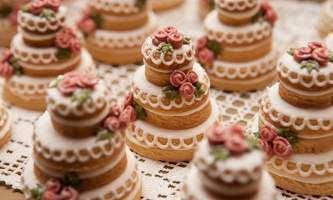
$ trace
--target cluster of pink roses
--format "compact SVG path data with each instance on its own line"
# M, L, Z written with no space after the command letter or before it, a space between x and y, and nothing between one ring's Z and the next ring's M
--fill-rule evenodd
M55 44L57 48L64 49L68 49L72 52L70 53L79 53L81 49L81 45L74 32L71 28L64 28L64 29L57 33L55 40Z
M77 72L70 72L66 74L65 73L64 78L57 86L58 89L63 95L68 96L72 95L77 89L93 89L98 82L98 80L96 76L92 74L81 74Z
M58 11L61 4L61 0L33 0L27 5L28 11L29 12L35 15L40 15L43 11L45 9L49 9L55 12L57 12Z
M178 89L180 95L186 99L187 100L191 100L195 94L196 90L197 89L193 86L198 82L198 75L193 71L189 71L185 74L183 71L179 70L175 70L171 73L170 78L170 84L174 87Z
M276 12L275 11L271 6L268 1L269 0L263 0L262 3L261 8L264 14L265 19L272 25L274 25L278 17Z
M42 200L78 200L79 198L79 194L73 187L67 186L63 186L62 182L60 180L56 179L51 179L47 181L45 189L42 196Z
M309 60L311 59L317 61L322 67L326 66L329 60L329 53L327 48L323 43L319 42L310 42L307 47L296 48L293 54L294 59L298 62L301 62L305 60Z
M196 49L196 56L200 64L204 65L205 66L212 66L215 58L214 52L210 49L207 47L209 40L207 36L202 36L197 40Z
M97 28L97 25L95 21L91 18L92 14L89 10L85 10L83 13L82 18L78 21L77 26L82 32L86 34L90 34L95 32Z
M10 61L13 57L13 53L12 55L11 51L8 50L4 52L3 55L2 59L0 61L0 76L1 76L7 79L14 75L15 71L15 70L11 64Z
M123 107L121 107L117 104L115 104L111 105L111 109L109 114L107 118L104 121L104 128L112 132L117 131L115 130L123 129L127 127L129 123L134 122L136 119L136 112L132 105L133 105L133 94L130 92L126 97Z
M174 49L178 49L182 47L184 39L184 36L180 33L178 31L175 27L171 26L167 26L169 27L166 27L153 33L152 37L152 41L155 46L159 46L162 43L167 43L171 44Z
M245 139L244 131L242 127L240 125L236 124L225 128L223 128L219 125L215 125L210 129L209 130L207 134L209 144L212 145L223 145L223 147L227 150L228 150L231 155L240 155L248 151L249 151L249 147Z
M278 135L277 129L274 128L267 125L266 125L260 130L259 137L259 143L263 150L264 151L265 151L268 156L272 156L275 155L282 158L286 158L290 156L293 152L292 146L288 140Z

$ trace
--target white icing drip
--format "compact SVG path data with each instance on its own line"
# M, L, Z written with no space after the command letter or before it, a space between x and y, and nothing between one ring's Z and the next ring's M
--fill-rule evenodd
M73 114L76 116L82 116L88 114L93 114L100 109L104 107L107 102L105 99L108 99L108 90L105 85L104 81L100 80L91 94L89 100L85 102L81 105L77 105L77 102L72 102L71 97L67 97L61 94L57 88L49 88L47 91L47 109L50 111L55 111L61 115L63 116L67 116L71 114Z
M44 33L50 30L54 31L64 26L65 25L65 21L67 9L63 6L61 6L53 19L49 20L43 17L36 16L26 12L20 11L18 13L18 18L17 18L19 26L22 28L27 29L30 31L37 31L43 33Z
M97 30L93 36L91 36L93 42L100 47L105 48L119 48L132 47L141 46L145 39L147 37L154 31L157 25L157 21L156 17L153 13L149 13L149 21L142 27L138 29L126 31L115 31L101 30Z
M151 60L154 64L159 65L163 64L169 66L173 65L174 64L182 64L186 61L191 61L194 59L195 51L193 43L191 43L188 45L182 45L182 47L178 49L174 49L171 56L168 54L167 58L165 54L165 53L158 51L159 46L155 46L152 42L152 38L148 37L143 44L141 52L146 60ZM156 56L156 53L158 53L159 57Z
M260 5L259 1L257 0L215 0L217 7L230 11L242 11L246 9L256 7L254 6Z
M200 178L198 169L193 166L192 166L188 175L185 181L185 184L187 191L182 193L184 197L184 199L188 199L190 197L194 198L196 200L227 200L231 198L224 198L220 196L216 196L206 190L203 186L202 181ZM257 194L253 196L247 198L247 200L274 200L275 198L276 192L275 185L273 180L267 172L264 172L263 175L262 179L260 183L259 189ZM228 190L232 190L236 192L239 188L228 188ZM219 190L224 189L221 185Z
M266 73L275 69L276 65L277 53L274 51L272 51L264 57L250 62L238 63L226 62L218 60L215 60L212 68L208 68L207 71L211 74L213 74L220 78L224 78L231 79L231 80L239 78L241 79L245 79L249 77L254 78Z
M258 2L257 4L252 6L250 10L246 11L238 12L234 10L222 9L219 8L221 7L218 7L218 12L223 15L230 18L237 19L243 19L250 18L254 16L259 12L261 6Z
M140 10L136 5L136 0L95 0L93 1L89 1L89 5L95 8L95 9L102 10L109 12L122 13L128 13L126 14L132 13L136 13L140 11Z
M9 79L7 83L7 85L9 89L12 93L16 94L22 98L25 99L34 99L36 94L37 95L44 95L46 92L49 83L57 77L55 77L37 78L24 75L15 75ZM90 55L87 51L83 49L81 52L81 61L78 67L75 71L78 71L90 73L94 73L95 67L94 61L92 59ZM37 97L35 98L39 98L41 97Z
M133 81L134 92L133 93L135 98L140 100L140 103L147 104L153 108L161 108L165 110L170 110L174 108L181 108L185 106L191 105L202 100L210 91L207 89L204 94L199 97L195 97L188 101L182 97L180 102L173 100L171 100L169 104L166 104L162 101L165 96L163 92L163 88L153 84L148 81L145 76L145 68L146 67L142 66L137 69L136 73L134 74ZM208 77L204 69L196 62L193 67L193 71L197 73L200 82L202 83L204 88L211 88L210 87L210 82Z
M304 154L294 154L287 159L282 159L275 156L269 159L266 163L272 165L274 168L289 174L296 175L296 174L302 177L309 177L312 175L321 176L325 177L328 173L333 174L333 166L330 164L333 160L333 150L323 153L316 154L312 153ZM291 165L296 167L289 167Z
M86 172L74 171L77 169L71 169L72 172L77 172L81 180L88 179L90 179L104 174L108 172L114 168L126 155L125 147L117 156L117 157L112 160L106 165L99 169L97 169L93 171ZM42 171L46 174L56 178L60 178L60 179L64 177L64 173L58 172L59 171L54 171L42 165L43 164L38 162L38 161L39 160L34 157L34 164Z
M261 177L262 171L256 169L263 165L264 161L264 156L262 152L256 150L245 154L241 156L237 157L231 157L224 161L220 161L216 162L214 157L212 156L210 152L213 148L209 146L207 139L200 144L197 152L194 158L194 162L198 168L202 171L206 172L211 177L214 179L219 179L227 183L231 183L236 181L240 183L244 184L257 180Z
M306 88L310 88L314 86L323 87L329 85L333 86L333 64L329 62L328 66L320 68L320 71L312 70L310 75L306 69L302 69L299 63L296 62L292 56L287 53L285 53L281 58L278 64L278 70L280 75L284 78L288 79L288 81L294 84L300 84ZM309 82L309 77L311 77L311 79Z
M305 109L296 107L285 102L280 96L278 91L280 85L276 84L268 90L267 95L263 97L262 105L263 112L267 114L272 121L280 123L283 127L292 127L298 131L304 130L306 128L316 131L322 130L327 131L333 129L333 105L327 108L321 109L315 109L311 108ZM303 119L300 123L299 119Z
M34 141L33 141L36 151L44 157L44 158L58 162L64 161L69 163L80 162L86 162L93 159L98 159L104 156L109 156L113 155L115 151L121 147L124 141L122 133L115 133L113 138L110 140L106 140L98 142L96 141L96 137L94 136L87 138L79 139L69 138L62 135L56 131L52 124L50 116L47 110L38 120L35 125ZM82 152L87 152L83 156Z
M197 146L199 142L197 136L201 135L218 120L218 109L215 101L212 101L212 112L209 118L203 123L196 127L190 129L180 130L173 130L165 129L158 127L152 125L146 122L140 120L136 121L133 125L134 131L129 130L126 135L128 139L132 142L142 146L146 146L148 148L156 147L160 149L165 149L182 150L193 149ZM168 140L162 143L158 140L161 138ZM193 140L189 145L187 140ZM180 140L176 143L172 140ZM153 137L152 141L149 137Z
M302 96L314 97L318 97L328 95L333 94L333 87L324 90L318 91L309 91L301 90L291 86L290 85L285 83L281 81L280 84L284 87L289 91L294 92L292 93L298 94Z
M207 33L208 39L215 40L219 42L230 44L237 44L252 43L256 41L262 40L271 36L272 32L272 28L269 23L265 21L261 23L257 23L241 26L229 26L224 24L220 22L217 15L218 15L217 11L212 11L206 18L204 24L205 29Z

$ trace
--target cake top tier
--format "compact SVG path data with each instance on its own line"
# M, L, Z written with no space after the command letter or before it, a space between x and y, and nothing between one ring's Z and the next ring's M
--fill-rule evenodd
M89 1L89 5L94 9L104 12L108 12L122 14L120 13L127 14L134 14L139 12L146 6L147 2L147 0L96 0L92 1Z
M171 66L176 64L180 65L189 61L193 61L195 52L194 46L191 38L181 33L174 27L168 26L156 31L148 38L147 38L142 47L142 53L144 56L144 60L155 65Z
M222 182L231 183L238 182L236 183L245 184L261 177L262 170L262 166L264 162L264 155L259 149L254 137L249 136L245 136L243 128L239 125L235 124L224 128L220 125L215 125L207 131L207 139L200 144L194 160L195 163L200 170L212 178L220 179Z
M255 7L259 5L260 5L260 0L215 0L215 4L216 4L218 8L223 9L227 11L236 11L234 12L246 11Z

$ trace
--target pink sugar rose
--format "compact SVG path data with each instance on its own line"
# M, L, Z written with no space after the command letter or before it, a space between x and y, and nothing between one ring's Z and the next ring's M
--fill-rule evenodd
M66 49L70 47L70 41L73 37L72 35L67 33L63 31L60 32L56 35L55 42L56 47L63 49Z
M277 15L276 13L269 3L268 0L263 0L262 3L261 7L265 15L266 20L273 25L274 25L274 24L277 19Z
M0 63L9 62L10 60L13 56L12 52L10 50L6 50L6 52L5 50L0 61Z
M278 136L273 140L273 151L275 155L282 158L286 158L290 156L293 152L292 147L288 140L282 137Z
M261 149L265 152L267 156L272 156L273 154L273 150L271 144L265 140L261 139L258 141L260 148L261 146Z
M186 73L186 77L187 81L193 84L197 83L198 81L198 77L197 73L191 70L192 71L190 71Z
M10 22L12 26L17 26L17 12L15 11L16 12L12 12L9 17Z
M46 184L46 191L49 191L54 193L58 193L60 192L62 187L62 183L57 179L51 179L47 181Z
M170 80L169 80L171 85L178 88L180 86L186 82L186 74L182 71L178 70L174 70L171 74L170 76Z
M240 137L240 138L244 138L244 130L242 126L238 124L236 124L229 126L226 130L228 131L229 135L236 135Z
M79 21L77 25L80 30L85 33L88 34L95 32L97 28L96 24L93 20L89 18L86 18L84 19L80 21Z
M3 78L8 79L13 76L15 71L13 67L7 62L3 62L5 63L0 63L0 76L5 77Z
M166 42L167 42L168 36L168 35L165 31L161 30L154 32L152 36L152 40L154 45L157 46L161 43Z
M136 119L136 113L133 107L131 106L127 106L124 110L120 115L119 119L122 124L127 125L130 123L135 121Z
M323 42L314 41L313 42L309 42L308 45L309 48L311 48L311 50L314 50L318 48L326 48L325 44L321 43Z
M58 88L59 92L66 96L70 96L71 95L75 92L77 88L76 83L77 82L73 81L75 79L67 79L65 78L58 86Z
M119 117L122 111L121 107L116 103L112 103L111 105L110 114L116 117Z
M272 141L278 136L277 131L276 129L270 126L265 125L265 126L261 128L259 137L261 137L259 138L268 142L271 142Z
M210 50L207 48L206 48L202 49L202 50L198 52L198 59L200 63L204 65L211 66L213 65L214 57L214 53Z
M208 38L207 36L204 36L200 37L197 41L197 42L196 46L199 51L202 49L206 48L206 47L208 43Z
M121 123L119 119L118 118L114 116L111 116L107 118L104 122L104 127L108 129L110 131L115 131L119 129L121 124L119 123Z
M163 29L168 35L178 32L177 28L176 28L172 26L168 26Z
M179 91L180 95L186 99L187 100L191 100L193 97L195 93L195 88L191 83L187 82L183 84L182 84L179 89Z
M72 38L69 43L71 52L77 54L75 53L79 53L81 49L81 45L79 41L75 38Z
M313 50L312 54L312 58L318 62L321 66L326 66L329 60L329 54L327 49L325 48L318 48L314 50Z
M42 200L62 200L59 195L51 191L46 191L43 193Z
M133 105L134 99L133 93L131 92L130 92L126 95L125 99L124 106L125 109L128 105L129 106Z
M57 12L61 4L61 1L59 0L48 0L47 3L47 7L56 12Z
M302 62L304 60L310 59L312 56L312 52L311 48L307 47L303 47L296 49L293 56L296 61L298 62Z
M61 34L68 35L68 37L75 38L76 38L76 35L72 28L65 27L61 32L63 33Z
M243 138L238 135L235 135L231 134L233 135L228 135L228 137L225 143L225 147L229 150L230 153L234 155L238 155L244 153L246 150L247 152L248 147Z
M97 77L93 74L81 74L79 78L76 84L78 84L76 85L82 88L93 88L97 85L98 81Z
M29 10L32 14L37 15L39 15L47 5L48 1L49 0L33 0L29 5Z
M177 32L174 33L170 34L169 35L169 36L167 40L173 47L174 49L178 49L182 47L183 43L183 35Z
M220 125L215 125L207 131L207 135L208 141L210 145L215 145L224 144L225 140L226 142L227 137L226 133L223 130Z
M60 199L63 200L79 200L79 194L74 188L70 187L66 187L64 188L63 188L60 194Z

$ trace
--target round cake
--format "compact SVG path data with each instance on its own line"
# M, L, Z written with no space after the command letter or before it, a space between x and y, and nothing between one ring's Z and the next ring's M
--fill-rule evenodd
M36 200L57 199L86 200L105 199L124 200L139 200L141 196L141 182L134 156L128 150L125 145L125 131L128 125L135 120L134 108L128 105L121 106L115 103L111 103L107 87L102 80L98 80L96 76L74 72L70 72L51 82L47 91L47 111L39 118L35 124L33 138L33 154L32 159L28 161L22 177L23 181L24 191L26 198Z
M328 35L333 32L333 3L332 1L328 1L324 3L321 10L317 25L316 27L319 34L322 38L324 38Z
M154 11L159 12L164 11L175 8L179 6L185 2L185 0L151 0L152 7Z
M45 110L46 106L45 101L46 89L49 82L59 75L72 71L81 71L89 73L94 73L94 63L91 57L85 49L82 49L80 43L72 29L65 27L66 15L66 8L62 6L60 0L49 1L41 0L34 0L22 6L22 8L18 13L18 27L19 33L14 36L11 45L11 51L5 53L2 59L3 64L0 70L2 76L6 78L4 86L4 99L12 104L28 109L41 111Z
M308 44L297 48L290 48L281 58L278 65L280 83L276 84L268 89L261 102L259 130L258 137L269 158L266 163L267 169L272 175L279 187L291 191L301 194L318 195L329 195L333 193L332 187L333 183L333 175L331 171L332 156L333 126L333 83L332 79L333 75L332 54L325 45L319 42L309 42Z
M182 199L187 200L218 200L236 199L259 200L273 200L277 199L277 195L274 182L270 175L264 171L264 155L259 149L255 139L253 137L244 135L244 131L240 125L233 125L226 127L219 125L215 125L207 131L207 138L199 146L194 158L194 163L191 167L190 171L186 178L182 193Z
M1 103L0 108L0 148L4 146L11 138L11 122L10 117L7 111L3 105Z
M102 62L115 65L137 63L142 61L142 57L140 50L142 44L145 38L151 34L155 29L157 24L157 20L155 16L151 11L150 5L144 0L98 0L89 2L87 10L83 12L83 16L77 24L78 27L84 35L86 47L95 59Z
M198 39L196 49L197 53L196 55L199 62L207 71L213 86L220 90L239 91L247 91L265 88L269 84L276 79L276 63L277 55L273 48L272 39L272 29L277 17L275 12L266 0L261 1L257 0L240 0L234 1L216 0L216 10L210 13L205 20L204 27L207 34Z
M204 131L210 126L218 120L218 109L215 101L212 101L209 95L210 82L208 77L203 68L198 64L194 62L194 56L195 52L192 40L181 33L175 27L166 27L155 32L151 37L147 38L142 47L142 51L144 58L144 66L139 67L134 75L132 87L132 93L128 97L133 102L140 117L133 125L127 134L128 144L134 151L146 157L157 160L174 161L183 161L192 159L194 150L196 149L198 142L202 140Z

